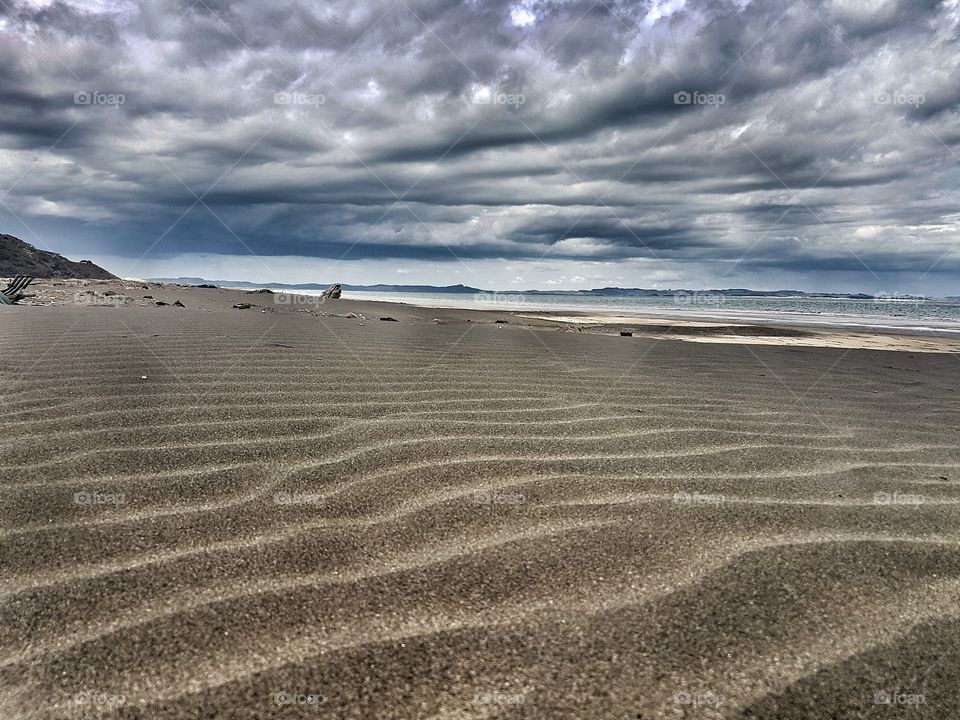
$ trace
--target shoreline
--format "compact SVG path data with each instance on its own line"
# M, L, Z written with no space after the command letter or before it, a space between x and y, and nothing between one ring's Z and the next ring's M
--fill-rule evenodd
M380 294L346 290L343 299L361 302L382 302L421 308L508 313L515 316L581 325L610 325L643 326L655 324L682 327L695 325L705 327L768 327L774 329L797 329L836 334L921 337L960 341L960 323L924 318L921 325L897 325L897 316L837 314L824 316L800 312L714 311L706 310L694 311L655 307L636 309L617 306L586 309L581 305L538 304L535 300L529 303L493 302L474 301L465 303L445 302L438 295L421 302L414 293L403 296L387 293L385 298L363 296ZM320 292L293 292L286 290L274 290L277 294L300 295L307 297L319 296ZM945 352L960 351L960 343L946 346ZM793 300L775 296L740 298L759 299ZM929 304L957 305L953 302L931 300ZM758 337L764 333L752 333Z
M501 326L544 328L598 335L618 335L622 332L656 340L719 344L770 345L931 353L960 353L960 335L948 335L931 328L914 329L867 326L844 327L806 324L795 318L771 319L738 318L733 319L696 315L677 317L675 313L654 311L627 315L617 311L573 310L569 309L537 310L509 307L478 308L415 303L404 300L383 300L344 295L341 299L324 301L317 294L250 290L222 287L215 288L131 280L60 280L40 279L30 286L30 296L17 307L56 306L156 307L157 302L172 304L179 300L194 308L208 309L214 305L248 303L265 312L311 312L321 316L336 316L338 307L345 315L379 312L410 315L412 320L424 322L501 322ZM424 318L419 315L427 311L434 317Z
M798 310L780 311L771 310L731 309L723 310L724 302L683 307L681 303L671 306L574 303L550 303L538 302L535 295L521 302L508 299L524 295L507 293L489 295L501 299L489 300L486 295L472 301L445 301L446 294L422 293L429 298L422 301L416 294L372 293L355 291L344 293L347 299L393 302L421 307L485 310L493 309L530 315L536 313L553 316L610 318L614 317L714 323L785 326L802 328L889 332L910 334L960 336L960 321L929 317L918 317L915 324L902 324L907 314L888 314L823 313ZM731 302L763 300L806 303L819 301L832 302L832 298L788 298L773 296L730 296ZM909 308L917 303L871 302L852 299L843 302L885 305L894 308ZM930 299L922 304L960 307L960 303Z

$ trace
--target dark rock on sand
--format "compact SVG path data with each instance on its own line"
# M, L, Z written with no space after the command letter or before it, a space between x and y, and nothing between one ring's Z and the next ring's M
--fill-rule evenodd
M383 316L385 317L380 317L379 320L383 321L396 322L398 321L394 318L389 316Z
M508 321L500 319L494 321L496 325L497 324L508 324Z
M157 301L154 303L158 306L166 306L169 304L163 301Z
M342 293L342 289L341 284L335 283L321 293L321 298L335 299L339 299Z
M632 337L633 335L632 331L625 331L623 330L619 332L619 335L625 337Z
M235 309L240 309L242 310L251 308L251 304L249 303L237 303L232 306Z
M254 290L246 291L246 294L274 294L273 291L267 288L262 288Z
M177 300L173 303L173 306L180 307L185 307L185 306L181 301Z

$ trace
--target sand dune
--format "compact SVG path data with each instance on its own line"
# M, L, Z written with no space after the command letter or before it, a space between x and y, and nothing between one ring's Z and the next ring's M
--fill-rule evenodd
M7 420L0 442L0 718L316 718L960 718L960 411L957 356L947 354L716 344L574 332L512 315L339 301L305 312L256 296L260 308L233 310L239 291L151 288L156 298L182 299L186 307L21 307L0 309L0 378Z

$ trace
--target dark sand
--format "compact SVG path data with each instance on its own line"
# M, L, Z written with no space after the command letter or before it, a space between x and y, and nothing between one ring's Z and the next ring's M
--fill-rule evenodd
M119 307L78 305L75 285L40 285L37 300L57 306L0 308L0 382L5 420L0 448L0 718L558 718L631 720L661 718L960 718L960 364L958 355L736 344L705 344L576 329L517 316L348 301L277 305L274 297L235 291L101 284L136 299ZM143 294L187 307L152 306Z

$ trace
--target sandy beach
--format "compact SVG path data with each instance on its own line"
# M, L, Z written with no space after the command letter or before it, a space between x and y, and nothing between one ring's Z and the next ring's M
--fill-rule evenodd
M33 305L0 307L0 382L4 403L0 545L0 718L541 718L648 720L660 718L957 718L960 710L960 361L951 340L795 331L570 322L543 314L437 309L371 302L278 299L277 295L123 282L43 282L31 288Z

